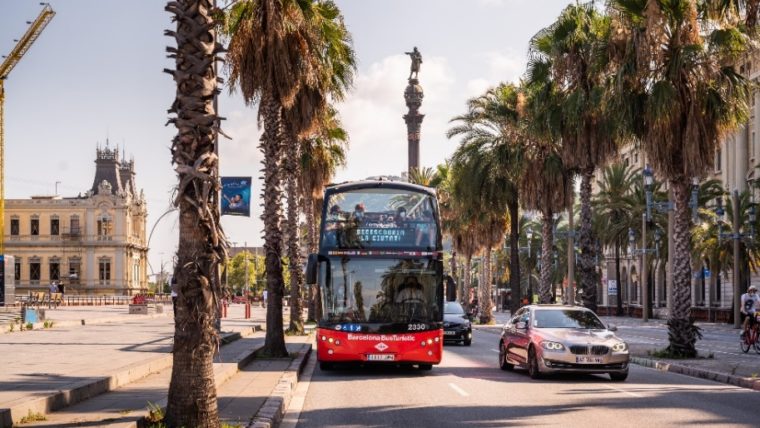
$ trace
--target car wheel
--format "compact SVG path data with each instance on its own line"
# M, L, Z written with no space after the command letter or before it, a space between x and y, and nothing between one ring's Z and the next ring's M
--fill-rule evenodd
M503 342L500 342L499 351L500 349L499 358L499 362L501 370L510 371L514 369L514 365L507 362L507 351L505 346Z
M528 372L529 376L533 379L537 379L541 378L541 373L540 373L538 361L534 348L532 346L529 348L528 363Z
M612 381L621 382L626 380L628 376L628 371L626 371L621 373L619 372L613 372L609 373L609 375Z
M465 339L463 343L464 343L464 346L471 346L472 340L471 338L467 338L469 339Z
M419 369L424 371L428 371L432 369L432 364L419 364Z
M329 371L333 369L333 364L329 362L320 362L320 369L323 371Z

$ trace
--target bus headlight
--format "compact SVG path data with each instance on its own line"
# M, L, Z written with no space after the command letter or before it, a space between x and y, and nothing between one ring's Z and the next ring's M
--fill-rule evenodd
M427 343L424 339L421 343L421 346L424 346L422 347L426 346Z
M341 344L340 340L336 339L335 341L335 345L339 345Z
M328 337L328 342L331 343L333 343L333 339L331 336L329 339Z
M321 336L321 340L324 341L326 340L326 336L322 335L324 336Z

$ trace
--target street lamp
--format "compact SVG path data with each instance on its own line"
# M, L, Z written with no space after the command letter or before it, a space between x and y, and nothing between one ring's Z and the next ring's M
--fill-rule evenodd
M751 198L750 202L749 213L750 229L749 233L741 233L740 229L739 210L739 192L735 188L732 193L733 211L733 233L722 233L722 227L725 215L725 211L723 205L722 197L717 198L715 212L719 217L718 227L719 225L718 235L719 241L726 238L733 239L733 291L734 297L733 301L734 311L734 328L740 328L740 310L741 302L739 278L739 265L740 241L744 239L754 240L754 226L756 218L756 214L754 202Z
M654 254L656 258L659 258L659 248L661 237L661 233L659 229L655 229L655 248L646 248L646 215L644 215L642 234L642 248L638 250L635 246L635 233L632 228L629 228L629 235L630 253L632 256L641 255L641 265L640 269L641 283L642 313L642 321L647 323L651 309L648 276L648 267L646 257L647 254Z

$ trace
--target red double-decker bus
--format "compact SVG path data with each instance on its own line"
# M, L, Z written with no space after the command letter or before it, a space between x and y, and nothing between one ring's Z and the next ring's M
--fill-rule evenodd
M307 270L307 283L318 285L318 296L321 312L317 330L317 357L323 370L329 370L335 363L352 362L406 365L417 365L424 371L441 362L443 347L443 264L438 206L434 190L426 187L394 181L361 181L330 186L325 190L319 253L310 255Z

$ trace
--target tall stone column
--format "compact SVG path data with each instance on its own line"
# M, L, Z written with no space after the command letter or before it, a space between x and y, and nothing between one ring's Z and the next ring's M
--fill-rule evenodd
M405 102L409 110L403 117L407 126L408 148L408 171L410 174L413 169L418 169L420 165L420 148L419 150L421 124L425 115L418 112L421 105L424 94L417 78L410 78L404 93Z

